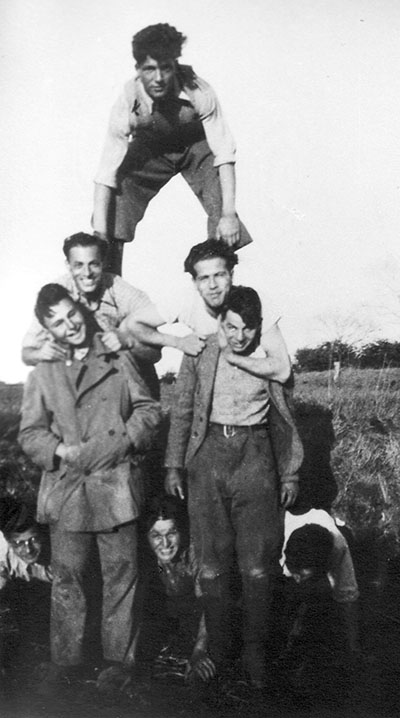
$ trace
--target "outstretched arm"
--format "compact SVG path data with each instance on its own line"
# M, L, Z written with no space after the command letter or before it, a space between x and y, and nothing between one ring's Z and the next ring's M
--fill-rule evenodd
M166 347L175 348L190 356L197 356L203 350L205 342L205 336L192 333L186 336L181 337L158 331L158 327L164 325L166 320L162 317L154 306L149 306L139 311L133 316L126 318L121 326L127 341L140 342L141 344L159 348Z

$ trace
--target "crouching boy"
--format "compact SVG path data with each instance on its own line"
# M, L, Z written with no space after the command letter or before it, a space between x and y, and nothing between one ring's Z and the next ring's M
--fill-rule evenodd
M285 575L294 579L296 590L291 592L291 602L295 609L286 647L286 658L290 652L300 654L297 666L298 679L301 672L300 665L307 666L308 677L311 681L311 673L307 655L311 657L320 673L326 661L334 663L340 653L343 658L352 659L359 654L358 617L358 602L359 592L352 559L347 541L331 516L324 510L312 509L305 514L297 515L286 512L285 521L285 541L281 561ZM301 681L304 687L306 677L302 676Z
M0 664L4 685L8 685L8 679L23 660L29 660L34 645L37 660L37 647L41 646L45 658L48 642L51 574L48 535L35 521L34 508L10 496L0 499Z

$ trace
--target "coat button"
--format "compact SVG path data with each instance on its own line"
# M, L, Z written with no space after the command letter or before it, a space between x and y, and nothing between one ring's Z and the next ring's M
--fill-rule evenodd
M114 436L115 434L115 430L111 429L110 429L108 433L109 433L110 436Z
M86 476L89 476L91 473L92 472L88 469L87 468L84 472L85 477Z

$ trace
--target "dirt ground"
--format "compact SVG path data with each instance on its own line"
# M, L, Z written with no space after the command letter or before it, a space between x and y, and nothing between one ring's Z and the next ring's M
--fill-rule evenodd
M318 645L315 654L316 662L307 665L304 673L299 662L298 681L288 680L284 670L271 672L270 687L262 694L250 689L237 672L231 678L206 690L191 687L184 683L182 668L167 661L144 665L136 678L130 694L107 700L96 692L95 681L99 669L94 665L65 686L56 698L41 698L34 693L38 679L35 673L41 661L48 658L48 645L42 643L32 644L24 651L20 662L15 668L12 681L3 687L0 714L2 718L218 718L222 717L257 718L303 718L359 717L366 718L391 718L399 715L400 693L400 651L399 646L400 610L398 606L399 584L397 565L386 566L383 585L377 585L376 578L364 586L360 615L362 655L353 667L345 666L342 655L322 651ZM321 633L326 634L326 626L320 626Z

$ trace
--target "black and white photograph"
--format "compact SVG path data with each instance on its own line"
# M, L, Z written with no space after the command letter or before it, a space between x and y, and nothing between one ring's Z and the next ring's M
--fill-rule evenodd
M117 0L0 0L0 174L2 339L0 357L0 714L11 718L396 718L400 707L400 4L394 0Z

